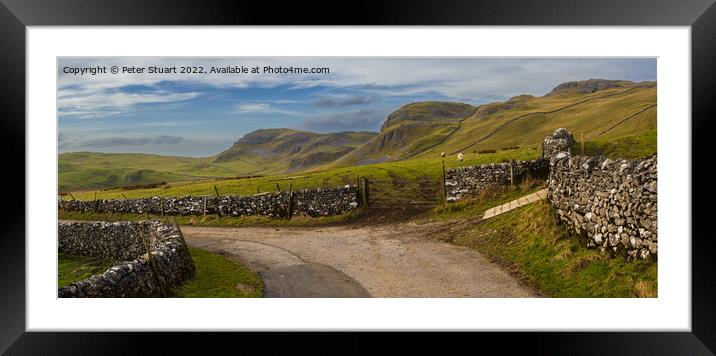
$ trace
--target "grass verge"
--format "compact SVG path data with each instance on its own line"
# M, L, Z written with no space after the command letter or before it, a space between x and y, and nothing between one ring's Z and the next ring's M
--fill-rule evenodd
M325 226L347 223L358 216L357 211L336 216L318 217L314 218L305 216L294 216L291 220L274 218L263 216L255 216L227 217L215 215L199 216L177 216L173 217L179 225L202 226L231 227L263 227L268 226L275 227L302 227ZM59 219L64 220L105 221L134 221L154 219L162 219L166 217L143 214L119 213L112 213L72 212L59 210Z
M229 298L262 297L263 293L263 282L259 275L242 265L223 256L202 249L190 247L189 249L196 268L196 275L180 288L172 291L173 297L199 298Z
M563 226L557 224L553 211L546 201L540 201L475 224L467 224L461 229L453 229L438 238L475 249L510 270L543 295L551 297L657 297L657 264L653 262L635 261L630 262L620 258L610 258L595 250L585 248L578 237L570 235ZM465 212L480 210L488 203L481 202L455 207L451 213L442 212L441 218L464 216ZM509 199L505 194L494 205Z

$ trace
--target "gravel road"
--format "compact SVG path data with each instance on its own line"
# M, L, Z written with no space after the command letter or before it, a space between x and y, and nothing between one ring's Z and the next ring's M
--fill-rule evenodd
M397 223L364 227L353 226L309 228L222 228L182 226L182 231L189 245L225 254L237 259L262 275L266 284L265 293L267 297L517 297L536 297L536 293L502 268L472 249L429 239L432 228L424 224L410 223Z

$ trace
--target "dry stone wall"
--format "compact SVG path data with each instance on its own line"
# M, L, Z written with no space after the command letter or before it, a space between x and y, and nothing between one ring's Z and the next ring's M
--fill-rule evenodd
M446 198L447 201L456 201L469 196L479 196L481 191L486 188L492 186L507 186L512 183L516 184L527 177L546 179L549 173L549 160L539 159L537 160L517 161L505 163L497 163L474 166L462 167L450 169L446 172L446 177L445 184L447 193Z
M275 217L286 217L289 213L289 202L291 215L304 215L312 217L338 215L349 211L358 207L357 190L356 186L348 185L340 188L316 189L310 189L287 192L267 193L244 196L233 195L219 196L152 197L148 198L86 201L74 200L60 200L58 204L60 209L68 211L111 213L128 213L164 215L192 215L215 214L222 216L234 216L261 215Z
M603 157L581 156L572 156L569 149L574 142L572 134L563 127L543 139L543 159L528 161L514 162L512 167L513 181L516 182L528 175L539 178L548 178L548 197L558 220L574 233L584 237L587 245L615 255L623 253L632 259L643 259L656 258L658 253L657 208L657 156L642 160L614 160ZM510 184L510 162L449 169L446 176L447 201L455 201L467 196L478 196L483 189L490 186L502 186Z
M657 231L657 155L644 160L614 160L603 157L587 156L571 156L570 147L573 142L572 134L565 129L561 128L543 140L543 157L550 159L549 191L548 198L555 211L558 220L563 223L576 234L586 237L588 247L597 247L603 251L608 251L614 254L625 253L632 259L656 258L658 250Z
M549 184L549 199L555 210L558 219L574 232L587 237L587 246L617 253L624 251L632 258L646 259L657 254L657 156L643 160L612 160L604 157L572 156L565 151L554 156L551 161Z
M60 223L58 227L58 252L76 255L100 257L120 261L105 272L57 289L60 298L82 297L155 297L168 296L171 289L178 287L195 274L195 268L186 244L176 226L155 221L141 222L78 222Z

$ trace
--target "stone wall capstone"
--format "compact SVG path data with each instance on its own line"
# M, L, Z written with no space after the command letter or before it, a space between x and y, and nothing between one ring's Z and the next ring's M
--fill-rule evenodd
M59 200L58 208L68 211L110 213L124 213L176 215L203 215L206 208L206 214L216 214L222 216L236 216L259 215L275 217L284 217L288 215L290 200L292 215L304 215L313 217L334 215L338 215L354 209L358 206L357 187L352 185L346 185L345 187L298 190L290 192L265 193L245 196L231 195L215 197L211 196L157 197L129 199L117 199L89 201L73 200Z
M563 128L559 128L551 135L545 137L542 144L542 159L549 159L557 154L561 152L570 152L571 146L574 142L573 135L567 129Z
M542 159L533 160L518 161L503 163L496 163L473 166L461 167L449 169L446 173L446 178L445 182L447 194L445 199L449 202L456 201L469 196L479 196L481 191L486 188L492 186L508 186L512 183L516 184L526 177L539 178L546 179L549 173L549 161Z
M167 296L169 289L181 286L186 280L195 274L195 268L187 246L176 226L155 221L144 221L140 222L78 222L58 223L58 252L76 255L100 257L120 261L105 272L59 288L58 296L62 298L83 297L154 297ZM147 246L151 252L147 254Z

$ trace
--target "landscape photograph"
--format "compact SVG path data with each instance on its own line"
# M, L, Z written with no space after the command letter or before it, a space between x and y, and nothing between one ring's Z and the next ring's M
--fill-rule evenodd
M165 57L58 57L57 62L57 197L58 201L57 272L58 298L658 298L657 163L657 58L246 57Z

